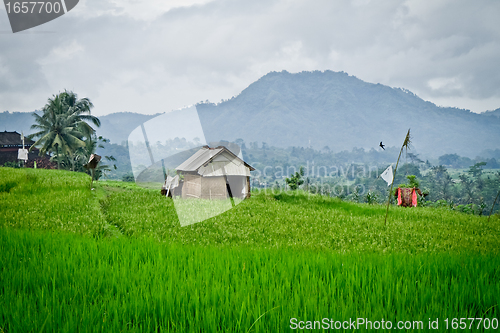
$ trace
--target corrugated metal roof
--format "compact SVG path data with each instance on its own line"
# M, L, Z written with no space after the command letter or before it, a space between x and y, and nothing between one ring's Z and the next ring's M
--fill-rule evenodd
M199 170L203 166L212 161L217 157L217 160L220 160L219 156L222 157L221 153L227 160L226 164L234 164L235 167L241 165L251 171L255 170L255 169L243 161L229 150L225 147L221 146L214 148L209 148L208 146L204 146L175 169L179 171L190 172L194 172ZM225 175L232 175L232 173L228 173ZM231 169L234 167L230 167Z
M233 160L226 160L225 162L219 161L220 162L213 161L206 166L202 166L198 169L198 173L204 177L223 176L231 175L238 176L250 176L250 169L243 163L234 158Z
M223 149L218 148L212 149L205 147L203 147L195 153L175 169L181 171L197 171L197 169L207 162L218 153Z

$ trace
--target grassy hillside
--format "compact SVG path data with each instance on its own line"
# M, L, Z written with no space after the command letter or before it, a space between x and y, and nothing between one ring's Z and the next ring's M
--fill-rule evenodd
M0 208L0 226L5 227L58 231L66 231L97 236L105 233L106 222L100 208L98 196L90 190L90 178L87 174L64 171L36 169L22 169L0 168L0 200L2 204Z
M500 220L494 216L488 224L487 217L469 215L444 209L428 208L408 209L392 206L389 213L388 225L384 226L385 206L379 205L357 204L327 197L299 192L254 193L251 199L245 201L233 209L211 219L188 227L180 227L172 201L159 195L159 191L142 189L134 184L118 182L96 182L94 190L90 191L90 176L65 171L0 168L0 194L2 201L0 225L16 228L68 231L102 237L113 235L139 238L150 237L164 242L197 245L220 245L243 246L254 248L270 248L289 247L328 250L336 252L395 252L402 253L468 251L499 254L500 246Z
M100 182L91 191L89 176L64 171L0 168L0 332L55 331L59 332L162 331L185 332L283 332L301 321L321 321L321 325L359 318L375 321L390 321L393 328L401 321L421 322L427 332L430 319L439 318L439 331L444 331L446 318L451 329L452 318L488 318L490 325L500 318L499 300L500 290L500 220L496 216L487 223L487 218L430 208L402 209L391 207L388 227L384 226L383 215L386 207L350 203L318 196L258 193L231 210L209 220L187 227L180 227L171 202L154 191L138 188L134 184L115 182ZM476 331L493 331L481 326ZM371 331L361 324L360 331Z
M157 191L123 191L112 195L105 200L104 213L108 222L114 224L126 235L142 237L147 235L171 243L210 245L219 245L226 244L259 248L290 247L329 250L342 253L349 252L406 252L410 253L425 252L443 252L468 250L498 253L500 249L500 224L497 218L486 224L487 218L432 208L410 209L391 207L388 226L384 226L385 207L380 205L357 204L315 195L281 193L274 195L262 192L245 201L232 210L204 222L188 227L180 227L175 214L171 201L158 196Z

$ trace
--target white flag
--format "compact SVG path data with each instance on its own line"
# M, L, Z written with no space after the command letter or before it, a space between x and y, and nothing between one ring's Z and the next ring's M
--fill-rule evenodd
M393 178L393 176L392 163L380 176L381 178L387 182L388 186L390 186L392 182Z

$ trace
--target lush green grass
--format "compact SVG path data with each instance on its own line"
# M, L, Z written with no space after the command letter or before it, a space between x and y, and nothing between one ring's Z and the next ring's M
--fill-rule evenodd
M172 200L159 195L159 191L143 189L133 184L120 182L97 182L91 191L89 176L61 171L0 169L0 332L148 331L205 332L279 332L289 330L290 319L307 320L366 318L370 320L422 320L427 327L429 318L440 318L440 329L445 318L466 317L499 318L500 280L500 220L493 216L488 224L487 218L434 208L390 208L388 224L384 225L385 206L350 203L314 195L257 193L234 208L209 220L186 227L180 227Z
M85 174L66 171L0 168L0 226L18 228L52 230L61 230L83 234L98 235L105 233L107 223L106 222L100 208L98 194L90 190L90 177Z
M428 208L403 208L391 206L387 226L384 221L386 207L379 205L357 204L317 195L308 195L303 193L291 194L254 194L250 200L246 200L231 210L204 222L181 228L175 212L172 200L159 196L157 191L126 191L110 192L113 188L107 187L110 194L104 201L104 214L108 222L116 226L127 236L141 237L148 236L171 243L210 245L228 244L258 248L269 248L290 247L331 250L342 253L349 252L391 252L406 253L433 252L458 252L469 251L498 254L500 249L500 221L496 217L487 222L487 217L480 217L442 209Z
M500 249L500 220L495 216L487 223L487 218L437 208L404 208L391 206L387 225L384 224L385 206L343 202L337 199L297 192L275 193L254 193L250 200L245 200L234 208L204 222L181 228L172 200L161 196L158 190L147 190L130 183L118 182L97 182L91 192L88 175L60 171L0 168L0 189L5 188L0 194L2 200L0 225L20 228L70 231L99 237L114 236L150 237L170 243L201 245L221 245L226 244L259 248L293 247L336 251L342 253L349 252L408 253L431 252L458 252L469 251L498 254Z
M330 252L290 249L250 249L242 247L207 247L170 245L138 239L92 239L57 233L4 230L0 234L1 267L0 282L0 327L7 332L52 331L56 332L95 331L115 332L124 331L227 332L245 332L255 323L252 332L281 332L289 330L290 319L307 320L366 318L373 321L421 320L428 326L428 318L439 318L442 326L444 318L466 317L496 318L500 316L498 305L500 290L500 258L496 256L435 254L431 256L391 254L385 256L352 254L340 255Z

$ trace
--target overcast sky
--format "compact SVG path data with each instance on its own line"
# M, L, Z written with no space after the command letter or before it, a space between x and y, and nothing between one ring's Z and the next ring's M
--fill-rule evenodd
M314 0L81 0L75 8L60 18L20 33L12 34L4 6L0 6L0 111L31 111L42 108L49 97L65 89L72 90L82 97L89 97L95 106L93 114L100 115L125 111L149 114L168 111L206 100L216 102L237 95L250 84L269 72L286 70L292 72L319 70L344 71L365 81L409 89L422 98L441 106L453 106L479 112L500 108L500 0L410 0L362 0L348 1Z

